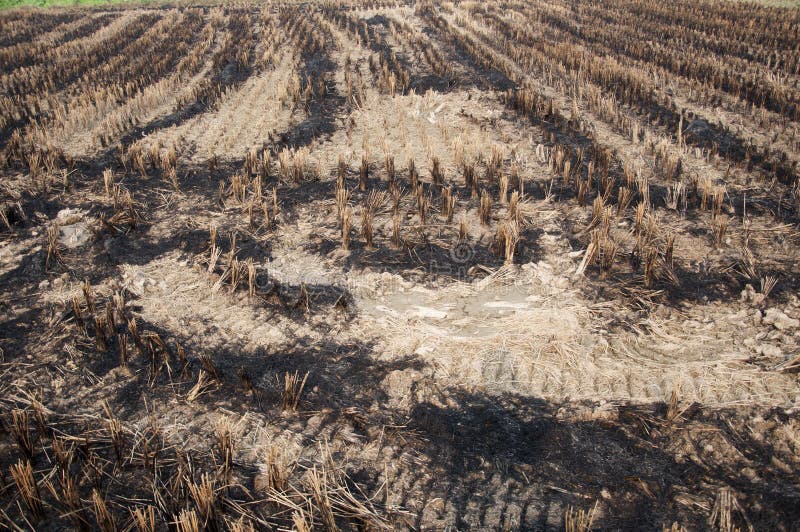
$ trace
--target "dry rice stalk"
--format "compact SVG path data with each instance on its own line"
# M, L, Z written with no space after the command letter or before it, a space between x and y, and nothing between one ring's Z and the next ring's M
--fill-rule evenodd
M426 223L427 218L427 214L430 204L429 197L425 195L422 187L418 187L416 190L417 206L417 211L420 223L423 227Z
M217 194L217 200L220 206L224 208L225 206L226 189L224 181L220 181L219 184Z
M472 189L475 174L474 165L470 163L463 165L462 173L464 181L464 185L465 189L470 190Z
M664 258L665 266L670 269L674 269L674 243L676 236L675 234L671 233L667 237L665 247Z
M633 197L633 191L625 186L621 186L618 190L617 215L618 219L628 207Z
M387 176L388 182L393 182L395 179L395 165L394 156L386 154L385 159L385 165Z
M336 200L337 212L340 218L341 217L348 204L350 197L350 193L343 186L342 188L337 188L336 193Z
M587 184L583 181L578 182L577 199L578 204L582 206L584 205L587 191Z
M299 378L299 372L296 371L294 374L286 373L284 377L284 389L281 396L282 402L282 408L285 410L296 411L303 390L309 374L309 372L306 373L302 381Z
M255 385L252 380L248 372L242 366L237 372L238 377L239 375L240 383L246 395L247 394L251 394L255 395L257 392Z
M252 201L254 203L261 203L263 199L263 189L261 177L257 176L252 181L253 186Z
M63 263L62 257L59 244L60 229L57 223L55 223L47 227L46 233L47 241L47 254L46 258L45 269L49 270L52 263L56 262L59 263Z
M766 299L778 283L778 278L774 276L768 275L760 278L761 288L761 295L762 293Z
M22 461L21 459L17 464L13 464L10 468L13 479L25 506L30 513L31 521L35 523L41 520L44 516L44 511L38 487L34 478L32 465L29 460Z
M345 161L342 155L340 154L338 159L337 170L337 178L336 185L337 191L345 188L346 184L346 174L347 166Z
M232 466L234 451L234 425L228 417L224 417L217 423L215 428L216 432L219 455L221 461L224 474L227 476Z
M367 242L367 247L372 248L372 241L374 234L374 217L376 213L384 204L386 200L385 193L372 190L368 196L362 209L362 234Z
M588 245L581 263L576 270L575 275L577 277L583 275L587 267L594 262L599 252L597 242L593 239Z
M71 446L67 449L65 440L57 436L54 436L52 442L53 453L55 457L57 465L63 470L67 470L72 462L75 447Z
M255 200L256 199L252 198L248 203L247 207L248 217L248 227L252 229L256 228L255 219L256 221L255 215L256 211L255 206Z
M680 208L685 211L687 202L686 197L686 186L684 182L678 182L667 187L665 202L668 209L677 210Z
M438 186L442 184L443 178L443 174L441 169L441 165L440 161L438 157L434 156L431 160L431 178L433 183Z
M491 217L492 202L491 198L485 188L481 193L479 211L479 218L482 225L489 226Z
M310 297L305 283L301 283L298 298L294 306L295 308L304 310L302 312L309 313L310 311Z
M210 248L210 256L208 264L207 273L213 273L216 268L216 265L223 251L215 244Z
M666 417L667 421L671 422L676 420L680 414L679 407L679 401L678 388L676 385L671 392L670 399L667 406Z
M87 529L88 525L78 490L78 485L68 469L62 469L59 474L60 495L59 500L65 507L69 519L78 530Z
M226 526L230 532L255 532L256 530L252 522L248 519L241 515L238 520L232 522L226 518Z
M564 517L565 532L590 532L598 506L597 501L590 511L580 510L575 510L571 505L568 509Z
M369 174L369 165L366 154L363 154L359 171L359 190L365 193L367 186L367 181Z
M114 449L118 465L122 465L124 456L125 438L120 420L114 416L107 401L105 401L103 405L103 409L106 416L106 423Z
M176 192L180 190L180 186L177 174L177 170L173 166L167 174L167 178L173 187Z
M600 261L601 275L601 279L606 279L613 266L615 258L619 248L612 238L609 237L607 232L602 230L598 230L593 233L593 237L597 239L597 247Z
M105 353L108 349L108 340L106 334L106 323L105 318L101 318L95 317L94 320L95 337L97 350L102 353Z
M312 528L308 520L306 519L305 514L302 509L292 512L292 518L294 529L298 532L311 532Z
M642 230L644 217L646 210L647 206L644 202L640 202L637 206L636 211L636 231L638 232Z
M221 376L219 372L213 362L210 355L206 353L200 356L199 360L204 371L213 379L217 381L221 381Z
M524 181L522 177L519 165L515 161L511 166L511 183L516 189L520 196L524 195Z
M726 186L717 186L713 188L712 211L714 217L718 216L721 212L726 192Z
M34 443L30 425L30 415L27 410L13 409L12 414L11 433L12 431L20 451L28 460L33 460L34 450Z
M108 330L113 334L116 330L116 321L114 309L113 300L106 305L105 310L105 321L108 327Z
M179 361L183 367L183 371L185 371L188 365L188 361L185 350L181 344L176 341L175 343L176 351Z
M261 204L262 212L264 220L264 223L267 224L272 221L272 217L269 209L269 205L268 202L262 200Z
M189 491L199 513L203 520L203 529L208 530L217 530L216 494L214 488L213 483L208 473L203 473L199 484L192 482L188 484Z
M740 251L740 258L739 262L741 271L748 279L753 280L758 277L756 269L756 259L749 246L747 239L746 239Z
M327 500L338 515L358 519L367 530L392 530L392 528L384 519L379 516L369 500L362 492L360 497L356 497L349 489L346 475L341 468L337 467L333 459L330 448L326 444L320 445L323 465L319 476L320 486L325 489L316 490L312 488L312 496L317 491L323 496L322 500ZM323 519L323 525L328 520Z
M71 301L72 303L72 309L73 315L75 319L76 324L81 330L86 335L86 327L80 303L77 297L73 297Z
M138 507L133 511L131 512L131 516L137 531L140 532L156 532L155 507L148 505L145 507Z
M653 248L646 248L643 259L644 259L644 285L649 288L653 285L656 279L656 263L658 256L658 250Z
M714 238L715 247L719 248L723 247L728 226L729 220L728 215L717 215L712 217L712 230Z
M135 317L134 317L127 321L127 328L132 340L138 349L143 349L143 345L141 337Z
M116 291L112 297L112 301L113 307L117 314L117 318L116 321L120 323L125 321L125 299L124 294L120 291Z
M342 249L346 251L349 249L350 241L351 221L352 215L352 211L350 207L346 207L343 214L341 218L341 237Z
M509 179L508 175L503 174L500 178L499 183L499 202L503 205L507 203L508 199L508 193Z
M96 488L92 493L92 498L95 518L99 528L102 532L117 532L117 527L112 515L108 509L105 499Z
M479 195L479 189L480 181L478 176L475 172L474 167L471 163L470 165L466 166L464 170L465 185L470 191L470 196L472 200L478 199Z
M459 229L459 236L458 238L459 242L465 242L468 237L468 225L466 219L463 215L460 220Z
M105 169L102 174L105 192L106 196L111 197L114 183L113 180L113 173L111 169Z
M592 206L592 218L589 227L595 227L601 223L602 216L605 211L605 204L604 200L602 196L598 195L595 199Z
M292 177L291 158L291 152L289 148L285 148L280 152L278 154L278 159L280 170L281 175L283 179L288 181Z
M200 396L209 391L212 386L212 383L208 382L208 373L201 370L199 373L197 381L190 391L188 392L186 397L187 401L192 402L199 398Z
M720 532L732 532L739 529L735 527L733 517L734 511L738 513L747 525L749 530L754 530L744 511L739 504L729 487L722 487L718 492L715 501L708 523L711 528Z
M82 288L83 292L88 311L91 315L95 313L95 297L91 285L87 279L83 282Z
M39 400L34 396L29 396L30 405L33 410L39 431L40 435L44 437L44 436L48 435L52 436L52 432L49 426L47 417L49 412Z
M441 189L441 208L442 216L446 218L446 223L451 223L452 221L454 211L456 204L456 199L452 192L452 187L445 187Z
M285 450L272 444L267 452L265 458L265 465L269 487L280 492L286 492L289 488L289 480L294 468L288 465Z
M518 191L514 191L511 196L509 203L508 212L508 221L518 226L519 226L520 221L519 202L520 194Z
M507 264L513 264L516 245L518 241L518 231L515 225L510 223L502 223L498 229L496 238L497 240L498 253L504 256L506 266Z
M409 174L409 179L411 183L412 187L412 192L416 193L419 184L418 177L418 173L416 167L415 162L413 158L409 158L407 165L408 170Z
M374 233L373 220L373 216L374 214L369 207L368 201L361 209L361 233L366 245L366 249L374 249L373 244Z
M318 473L316 466L307 472L307 481L315 502L320 512L324 528L329 532L333 532L338 531L334 516L328 491L327 478L324 469Z
M231 266L236 257L237 250L236 249L236 240L237 236L235 232L232 232L230 236L230 249L227 258L226 265L229 270Z
M248 273L248 291L249 297L254 298L256 291L256 270L252 257L246 261Z
M9 231L13 230L12 229L12 223L9 218L13 213L13 207L5 204L0 204L0 219Z
M200 525L197 513L193 510L183 509L180 513L175 523L179 532L199 532L203 529Z
M160 142L156 140L156 142L148 147L148 159L149 157L151 168L155 169L161 161L161 153L160 155L161 146Z
M260 176L262 179L266 179L270 177L271 159L271 155L270 150L266 149L262 151L262 156L260 162Z

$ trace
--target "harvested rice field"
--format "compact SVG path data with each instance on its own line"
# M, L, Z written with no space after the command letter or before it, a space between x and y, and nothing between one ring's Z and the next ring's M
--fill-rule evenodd
M11 530L193 531L308 530L797 530L800 526L800 164L800 10L729 1L579 0L360 1L116 5L0 11L0 527Z

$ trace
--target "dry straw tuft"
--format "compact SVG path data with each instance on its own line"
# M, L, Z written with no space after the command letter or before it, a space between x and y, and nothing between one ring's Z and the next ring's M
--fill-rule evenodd
M130 513L135 527L138 532L156 532L155 508L149 505L145 507L138 507Z
M30 420L30 413L26 410L14 409L12 413L11 431L14 436L21 454L29 460L33 460L34 450L34 443Z
M12 477L23 501L25 507L28 511L30 516L29 520L35 523L41 520L44 516L44 510L38 486L34 478L32 466L30 460L20 461L10 467Z
M118 530L116 524L103 495L95 488L92 493L92 499L95 518L99 529L103 532L115 532Z
M341 245L343 250L347 251L350 246L351 234L352 214L352 210L349 206L344 208L341 218Z
M482 225L489 226L491 219L492 201L488 192L484 189L481 194L480 200L479 213L479 218Z
M496 237L498 252L505 260L505 264L513 264L516 246L519 238L517 227L511 223L503 223L499 226Z
M564 522L565 532L590 532L598 507L598 503L595 503L591 510L575 510L571 505L568 509L564 517Z
M301 381L298 371L293 374L287 372L284 376L284 387L281 396L281 402L283 410L296 411L305 385L309 374L307 371Z

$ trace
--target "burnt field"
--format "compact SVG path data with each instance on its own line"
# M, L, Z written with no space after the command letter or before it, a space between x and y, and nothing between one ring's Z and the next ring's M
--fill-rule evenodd
M0 12L0 527L16 530L546 530L796 530L800 525L800 316L798 248L800 241L800 10L730 2L621 0L593 3L559 1L289 3L18 9Z

